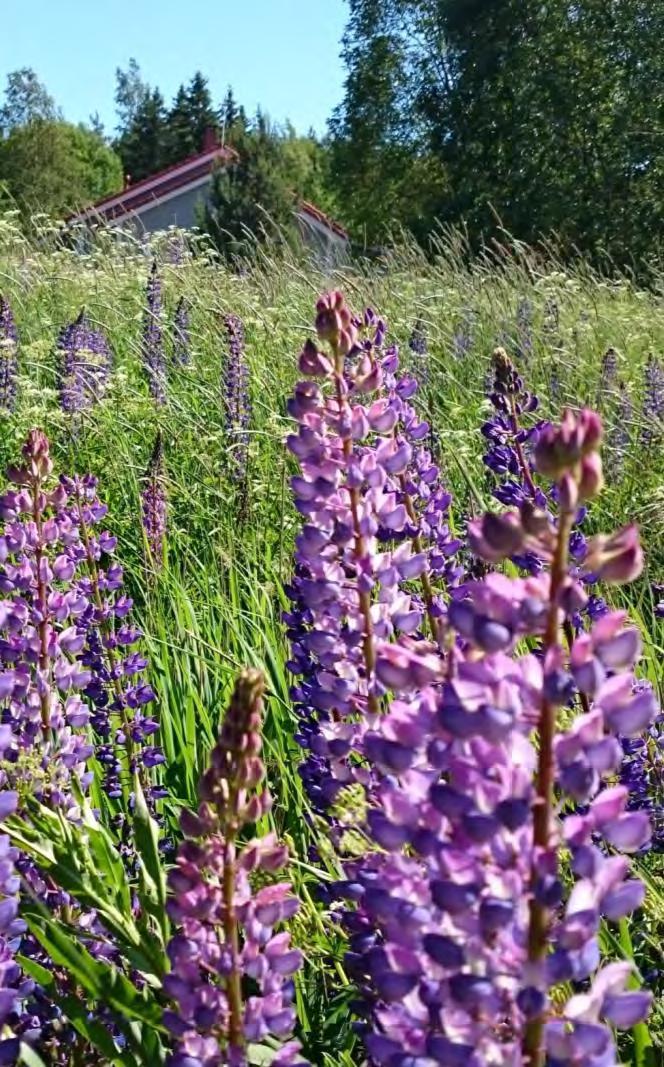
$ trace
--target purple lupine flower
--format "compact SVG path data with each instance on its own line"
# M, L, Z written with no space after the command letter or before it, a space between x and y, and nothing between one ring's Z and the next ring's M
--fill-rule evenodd
M361 321L352 317L340 294L332 293L319 300L317 324L320 339L328 339L333 354L329 357L308 340L300 356L300 369L308 378L298 384L288 409L300 425L288 441L288 446L299 462L301 474L292 480L297 507L306 522L297 540L296 569L289 591L292 608L285 616L292 653L289 667L300 679L292 692L301 722L296 739L310 752L301 772L316 810L326 810L342 789L364 773L348 756L362 749L362 734L380 706L385 687L377 672L377 642L396 637L402 644L410 634L422 637L424 627L440 643L445 609L443 592L457 583L461 573L453 558L459 546L448 528L449 495L444 491L426 445L429 429L409 404L418 384L411 375L397 375L398 355L395 347L384 348L385 324L368 310ZM384 663L383 672L400 668Z
M65 513L75 535L68 543L61 564L61 574L65 577L74 566L72 581L77 624L83 642L76 658L89 674L83 691L96 740L95 757L105 770L104 788L110 797L116 798L129 793L131 774L139 771L148 800L153 802L167 794L155 780L154 768L164 762L163 753L153 742L160 725L147 707L155 701L155 692L143 675L149 663L135 648L142 634L129 622L133 602L123 591L123 569L114 557L117 540L107 529L97 533L95 528L106 517L108 509L98 498L96 477L61 478L61 487L66 495Z
M89 407L103 396L111 370L112 360L110 348L105 334L92 326L83 309L76 320L61 330L57 344L57 351L59 359L59 385L60 403L63 410L69 414L77 413Z
M180 297L175 311L173 323L173 360L176 365L183 366L188 365L191 361L190 338L190 305L185 297Z
M18 336L12 310L7 300L0 293L0 410L7 412L13 412L16 398L16 380L18 365Z
M166 477L162 438L158 431L145 478L145 485L142 495L142 519L148 564L153 572L159 572L163 569L165 554L166 512L166 498L165 483Z
M618 737L638 735L658 712L652 691L635 692L633 666L641 651L637 632L625 626L624 613L606 615L565 650L559 618L576 610L586 595L567 567L568 543L578 501L596 496L600 424L584 411L541 433L535 455L539 471L555 471L559 509L551 521L524 499L518 511L485 517L470 530L476 551L485 551L491 564L521 549L556 562L550 572L519 580L495 573L468 585L466 599L451 606L450 618L460 640L442 686L429 659L439 655L414 646L406 656L396 644L378 648L378 664L388 654L389 672L377 671L398 697L364 737L364 752L383 772L368 813L366 831L380 849L346 865L347 878L337 893L355 903L345 920L352 936L348 966L374 997L365 1039L372 1063L386 1066L418 1060L471 1065L526 1062L535 1067L551 1062L591 1064L583 1054L590 1026L608 1064L616 1060L611 1026L630 1027L648 1012L650 994L627 992L630 965L610 964L598 972L600 916L616 921L639 907L645 893L625 857L596 847L602 839L618 852L635 853L647 843L651 831L646 814L628 809L628 791L622 787L600 788L615 773L623 756ZM613 536L589 545L594 564L611 563L616 581L633 568L630 539ZM590 979L589 993L573 996L553 1017L547 1010L553 988ZM590 707L557 734L557 710L583 693ZM563 844L571 853L572 891L566 896L557 855ZM517 653L516 645L525 634L543 638L543 657ZM556 814L560 800L586 806L560 823Z
M250 378L245 352L245 334L243 322L237 315L225 315L224 321L228 342L228 351L223 370L223 400L225 420L225 427L230 454L230 472L231 480L241 485L246 481L249 445L249 428L251 420Z
M0 540L0 631L3 635L0 651L4 669L0 674L0 700L3 705L3 721L12 728L11 754L4 767L7 780L44 799L48 804L76 813L69 782L74 775L84 789L91 778L85 765L92 752L86 733L89 714L79 695L91 679L88 670L75 658L85 638L79 634L79 615L89 606L85 596L78 597L70 587L75 568L66 555L78 533L64 509L67 495L61 486L48 485L53 468L47 439L40 430L32 430L23 449L24 465L9 472L15 487L0 499L0 514L5 521Z
M652 830L652 838L649 846L653 852L664 853L664 719L660 718L644 733L636 737L621 738L624 756L620 766L619 781L629 791L628 810L644 810L649 814ZM639 689L648 684L640 682Z
M633 406L627 385L621 381L618 386L612 421L607 434L608 455L607 460L607 469L613 478L619 478L624 468L625 459L631 443L634 418Z
M598 407L604 407L613 396L615 390L618 367L618 352L610 345L602 358L598 385L597 404Z
M143 327L142 352L143 363L146 371L150 393L156 403L160 405L165 403L167 386L166 375L166 360L164 344L162 283L159 274L156 260L154 260L147 283Z
M26 924L18 915L20 879L17 867L19 857L18 850L11 846L9 837L3 833L0 837L0 1036L0 1063L10 1064L16 1062L18 1053L18 1039L8 1024L19 1013L23 1002L33 990L34 983L24 977L14 957L20 940L26 929ZM4 780L0 786L0 824L17 809L18 793L7 788ZM11 751L13 739L10 725L0 725L0 753L4 760L6 752ZM5 702L0 695L0 706Z
M649 447L659 440L664 430L664 366L660 360L651 354L647 362L644 375L644 394L642 408L642 416L643 426L641 434L641 442L644 447Z
M534 349L533 322L534 311L532 301L527 297L521 297L518 302L516 312L516 352L520 360L525 364L531 361Z
M247 1067L246 1045L270 1037L287 1042L277 1059L284 1066L303 1063L297 1042L289 1041L295 1022L291 977L301 966L301 953L291 946L288 932L274 930L298 910L289 883L273 881L270 876L283 868L289 856L273 834L240 843L239 834L270 810L270 795L262 783L265 771L260 755L263 678L259 671L246 670L239 676L219 737L199 786L199 811L182 813L181 823L186 839L179 847L176 864L169 876L171 895L168 911L177 928L167 948L172 969L163 986L175 1007L164 1016L177 1045L168 1067L188 1067L195 1062L203 1067ZM252 889L252 876L260 871L262 888ZM255 991L246 991L245 982L251 983Z
M474 341L475 316L472 311L468 310L463 315L459 321L455 329L452 340L452 352L453 358L460 361L466 359L471 353Z

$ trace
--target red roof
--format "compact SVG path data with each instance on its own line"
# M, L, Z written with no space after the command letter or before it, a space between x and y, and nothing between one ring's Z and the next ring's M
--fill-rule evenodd
M218 145L191 156L163 170L100 200L81 212L71 216L71 221L81 221L98 216L108 220L121 217L152 201L187 185L212 172L219 163L237 158L237 153L229 146Z
M82 222L96 219L113 220L128 214L179 189L196 182L210 174L220 164L237 158L237 152L231 147L214 144L202 151L132 185L128 185L123 191L107 196L80 212L70 216L69 221ZM301 215L311 217L331 231L344 239L348 239L347 231L313 204L307 201L300 201L298 210Z
M333 220L313 204L307 201L300 201L299 210L303 214L311 216L337 234L345 239L348 239L348 233L340 224Z

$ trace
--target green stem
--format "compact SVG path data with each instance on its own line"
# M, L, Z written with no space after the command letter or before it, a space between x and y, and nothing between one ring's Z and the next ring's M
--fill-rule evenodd
M536 858L550 848L552 838L554 803L554 744L556 724L556 706L543 697L538 730L539 742L538 763L535 782L535 799L533 807L533 847ZM574 515L566 510L560 514L557 542L550 574L550 601L544 640L544 654L559 645L560 633L558 596L567 574L569 537ZM542 963L546 954L549 928L549 910L535 898L536 868L531 871L531 895L529 908L528 961L536 966ZM543 1012L527 1024L523 1045L524 1059L529 1067L543 1067L545 1055L543 1040L545 1017Z

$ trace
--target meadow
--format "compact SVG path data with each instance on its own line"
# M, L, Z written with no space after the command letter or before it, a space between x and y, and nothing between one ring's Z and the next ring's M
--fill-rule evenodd
M387 324L387 343L399 345L400 367L421 386L410 402L431 427L427 440L449 494L449 539L465 542L468 523L498 506L492 492L501 478L482 461L488 444L480 429L492 415L492 351L502 346L540 408L522 418L558 421L563 407L595 409L603 418L605 490L591 504L582 528L586 537L637 522L645 555L644 571L629 585L600 585L609 606L627 610L642 635L643 653L635 673L664 695L664 596L664 430L664 302L659 284L640 290L628 277L608 279L515 246L470 259L454 236L441 236L436 255L428 259L407 243L377 260L326 271L292 256L260 251L233 270L204 248L167 233L145 247L102 232L84 253L69 248L53 233L30 243L8 217L0 221L0 291L12 309L19 339L16 403L0 422L0 469L19 462L24 441L35 426L47 435L56 476L95 475L120 560L155 698L150 706L164 760L144 773L148 806L106 795L102 762L94 762L88 807L76 794L90 840L78 822L52 818L47 791L26 790L6 830L33 864L47 870L47 892L25 891L22 908L41 949L25 961L25 971L45 992L27 1019L18 996L3 1014L7 1061L37 1064L219 1064L308 1062L321 1067L350 1067L368 1062L363 1039L367 997L348 956L349 943L335 886L347 854L352 865L368 846L357 830L351 795L330 820L297 769L304 758L287 629L296 537L308 512L294 507L291 485L297 462L284 443L297 424L287 403L301 375L297 359L314 326L318 294L340 289L355 313L371 307ZM179 811L199 807L199 787L240 670L250 667L264 674L263 755L274 806L251 821L289 846L287 877L300 904L288 927L303 960L294 977L295 1033L302 1050L280 1060L275 1034L249 1036L249 1051L174 1051L172 1032L162 1021L165 954L145 964L146 939L167 944L162 896L181 836ZM654 725L647 746L647 794L637 799L653 815L653 844L635 850L634 869L646 886L646 899L632 917L602 922L598 941L612 959L635 960L635 980L655 993L647 1024L636 1018L620 1029L618 1061L608 1052L548 1053L547 1063L656 1067L664 1053L662 938L664 931L664 746ZM112 371L100 397L76 411L63 411L60 333L84 309L89 323L108 337ZM243 323L249 418L235 433L228 430L229 314ZM158 321L164 353L163 397L155 397L146 360L146 288L154 261L163 299ZM371 1063L410 1067L463 1062L439 1045L415 1054L404 1037L403 1053L370 1044ZM143 522L151 460L158 440L158 491L166 494L162 557ZM78 910L96 913L108 951L76 958ZM469 1033L463 1063L516 1064L518 1059L473 1059ZM186 338L174 335L176 308L187 308ZM103 841L88 824L95 810L104 829ZM376 831L376 855L392 850ZM52 882L66 895L50 906ZM270 870L258 871L259 885L270 883ZM465 568L472 573L473 559L461 550ZM585 991L584 976L571 992Z

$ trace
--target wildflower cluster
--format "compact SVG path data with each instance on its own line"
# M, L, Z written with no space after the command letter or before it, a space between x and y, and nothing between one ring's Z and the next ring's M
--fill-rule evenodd
M309 340L300 355L300 369L307 378L298 384L288 409L300 425L287 442L302 471L291 481L297 509L306 519L296 544L296 570L290 591L293 608L286 616L292 648L291 669L302 677L293 694L301 721L297 740L312 753L302 769L308 790L317 807L327 808L346 783L367 781L364 767L348 757L364 750L363 734L379 712L398 646L389 642L399 636L403 656L410 656L410 642L427 632L434 641L442 642L445 610L444 589L457 581L460 573L452 558L459 545L449 531L448 516L450 497L439 483L438 471L426 446L429 425L419 420L410 402L418 384L410 375L398 376L398 354L394 347L384 348L385 324L369 311L362 322L353 320L339 293L320 300L317 319L318 338L330 344L331 358Z

